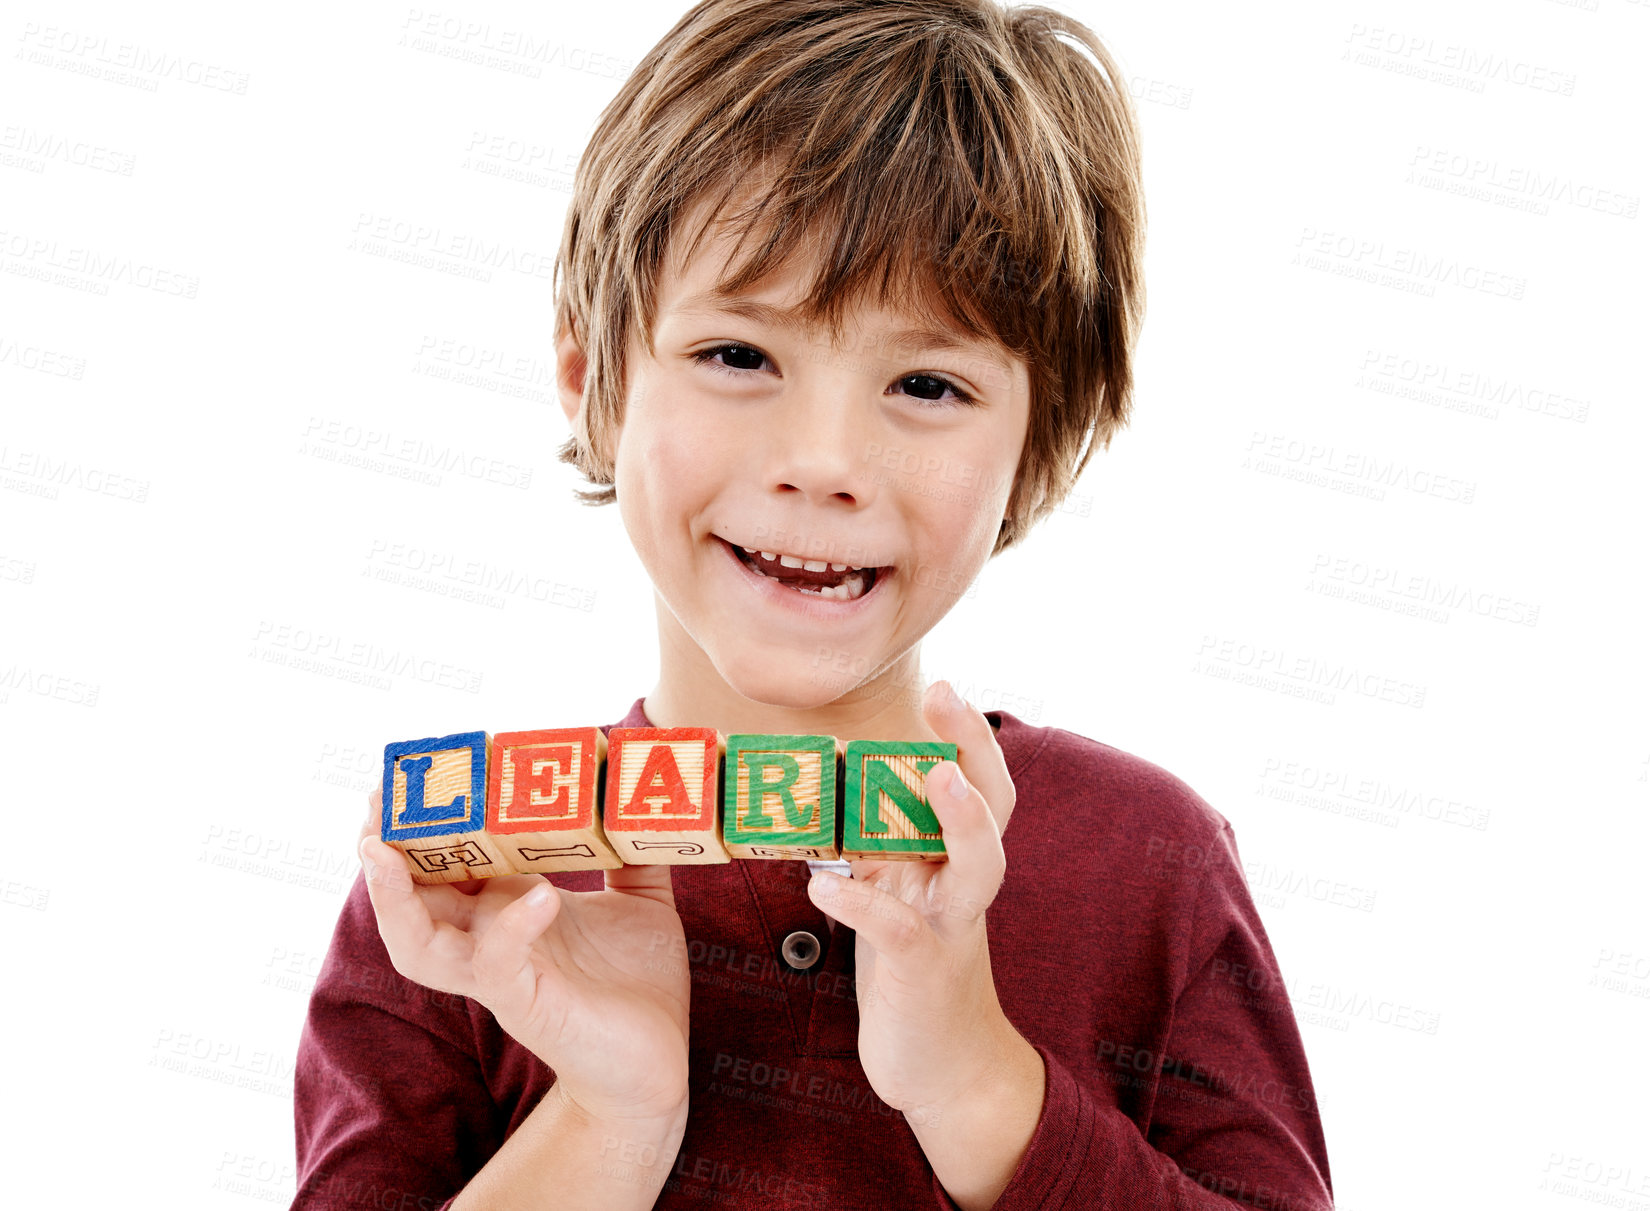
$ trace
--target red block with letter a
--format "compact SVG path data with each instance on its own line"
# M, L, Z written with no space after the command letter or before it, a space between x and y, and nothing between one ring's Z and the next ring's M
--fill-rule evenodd
M488 766L489 776L485 829L518 872L529 873L616 868L624 864L604 834L599 804L601 763L607 751L607 740L597 726L504 733L492 737Z
M608 734L607 782L603 816L608 839L623 861L630 864L701 864L729 862L732 858L723 841L720 819L722 799L720 781L724 738L713 728L612 728Z

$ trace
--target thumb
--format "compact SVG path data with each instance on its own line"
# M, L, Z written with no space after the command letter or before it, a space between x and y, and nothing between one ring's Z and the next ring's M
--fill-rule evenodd
M607 889L652 900L662 904L674 911L675 905L672 878L672 866L668 864L650 865L626 865L605 871L605 885Z
M565 980L553 964L537 965L532 960L533 946L560 914L562 907L561 892L545 878L500 911L476 943L473 962L476 978L488 1006L513 1019L528 1016L541 989L541 978L549 985L541 990L560 1001Z

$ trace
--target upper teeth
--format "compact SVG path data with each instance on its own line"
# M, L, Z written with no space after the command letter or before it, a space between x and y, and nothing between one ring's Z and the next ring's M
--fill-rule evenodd
M833 571L846 571L851 566L845 563L830 562L819 560L805 560L794 555L765 551L757 552L763 560L771 562L777 560L783 567L798 568L813 572L824 571L828 568Z
M845 563L828 562L820 560L804 560L800 557L787 554L762 551L747 551L746 554L755 554L763 561L770 564L776 561L784 568L798 568L817 573L829 567L832 571L849 573L840 584L833 586L813 586L792 583L791 588L795 591L807 595L851 601L866 593L866 581L874 574L869 568L855 568ZM762 568L757 567L758 574L765 574Z

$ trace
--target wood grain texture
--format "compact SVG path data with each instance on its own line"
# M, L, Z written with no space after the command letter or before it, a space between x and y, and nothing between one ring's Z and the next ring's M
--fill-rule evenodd
M955 744L856 740L846 745L826 735L737 734L724 738L716 729L578 727L490 734L478 731L393 743L385 747L381 837L406 855L413 879L426 885L508 874L615 868L624 864L715 864L732 860L945 859L945 847L936 818L922 794L926 774L940 759L956 760Z
M949 743L854 740L848 743L845 755L842 856L848 858L943 860L946 851L937 821L922 789L928 769L942 760L956 760L957 746Z
M603 822L609 842L625 863L644 865L722 863L732 859L721 836L721 761L726 742L717 730L706 728L614 728L610 729Z
M513 873L509 860L485 830L488 734L480 731L388 744L385 749L382 795L381 840L407 855L409 871L416 882L430 885Z
M817 735L736 734L727 737L724 768L723 835L728 851L736 858L834 860L837 856L837 758L835 737Z
M607 739L598 727L587 727L500 733L490 741L486 828L517 872L532 873L616 868L624 864L606 837L600 810L601 766L607 751Z

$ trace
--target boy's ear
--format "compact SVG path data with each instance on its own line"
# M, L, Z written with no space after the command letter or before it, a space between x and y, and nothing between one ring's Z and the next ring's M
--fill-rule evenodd
M570 424L575 426L582 401L587 363L584 349L570 324L556 344L556 386L559 400Z

